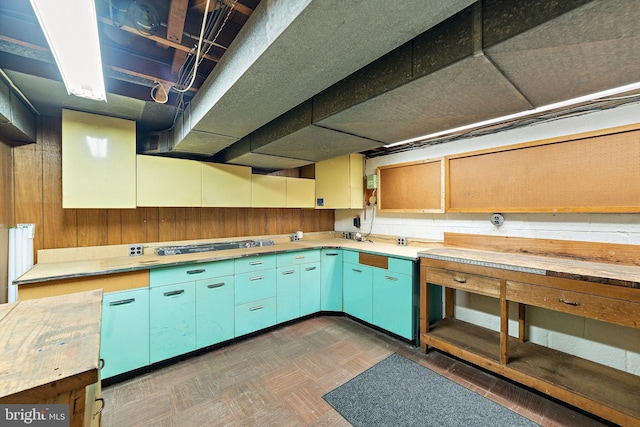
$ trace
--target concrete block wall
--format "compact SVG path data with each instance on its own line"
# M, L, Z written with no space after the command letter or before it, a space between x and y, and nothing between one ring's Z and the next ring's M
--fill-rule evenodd
M640 214L530 213L532 214L506 213L504 225L496 227L489 222L489 214L383 214L376 212L371 207L364 210L337 210L335 214L335 229L339 231L355 231L351 220L356 214L362 217L361 232L415 238L443 240L444 232L587 241L640 245ZM529 306L527 312L528 324L527 333L530 341L553 348L629 372L640 375L640 330L627 328ZM640 122L640 103L502 132L370 159L366 161L365 174L373 174L378 166L439 157L464 152L484 149L626 125ZM495 299L458 292L456 304L456 317L495 330L499 329L499 307ZM509 329L512 335L517 334L516 307L510 309L512 316Z

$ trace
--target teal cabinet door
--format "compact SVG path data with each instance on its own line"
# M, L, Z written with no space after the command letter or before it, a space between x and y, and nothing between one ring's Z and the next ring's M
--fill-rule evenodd
M150 362L153 363L192 351L196 348L195 317L195 281L177 284L150 288Z
M293 266L279 267L277 270L277 324L300 317L300 266L295 265Z
M372 323L372 303L373 299L372 284L372 267L356 264L344 263L343 270L343 296L344 312L367 322Z
M412 276L378 269L375 269L373 276L373 324L412 341L415 337L414 336L416 317L416 313L413 302L413 280Z
M321 266L319 262L300 265L300 316L316 313L321 310Z
M276 324L276 297L273 297L251 302L235 306L235 333L237 337L269 327Z
M104 360L104 366L101 372L101 378L107 378L145 366L149 364L149 290L145 288L127 291L107 293L103 295L100 346L100 358Z
M201 348L228 340L234 338L234 276L226 276L224 277L218 277L206 280L196 280L196 348Z
M321 311L330 311L343 312L343 251L339 249L323 249L321 252Z

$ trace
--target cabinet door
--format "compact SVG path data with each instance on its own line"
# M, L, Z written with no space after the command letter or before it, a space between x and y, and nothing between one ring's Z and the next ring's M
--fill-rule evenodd
M218 164L201 162L202 172L202 207L251 207L251 190L252 185L251 174L251 167L225 164Z
M201 348L234 338L234 276L227 276L203 280L196 281L196 348Z
M252 207L286 207L286 177L266 175L260 175L254 174L252 177Z
M363 183L364 167L364 157L360 154L352 154L315 163L316 195L316 208L325 209L348 208L362 208L363 202L364 187Z
M287 177L286 180L286 208L313 208L315 205L315 180L299 178Z
M310 314L318 312L321 310L321 272L320 263L316 262L317 263L304 264L300 266L300 316L304 316Z
M288 266L286 267L281 267L277 269L277 322L280 323L300 317L300 266Z
M243 304L258 300L276 296L276 269L270 269L240 274L236 275L235 292L235 305Z
M184 206L197 207L201 206L202 169L199 162L191 160L154 156L137 155L137 206L167 207L176 206L180 207Z
M372 323L372 302L373 298L372 291L372 268L370 267L357 264L344 263L343 272L343 301L345 313L349 314L367 322Z
M150 289L150 362L153 363L195 350L196 345L195 322L195 282L183 283L158 287Z
M321 253L321 311L335 311L339 312L343 311L343 251L339 249L337 250L323 249Z
M103 297L102 308L102 317L100 343L100 356L106 363L101 371L101 378L107 378L145 366L149 364L149 289L138 289L129 291L105 293Z
M414 340L414 334L415 314L413 302L413 283L412 276L401 274L379 269L375 269L373 273L373 324L410 340Z

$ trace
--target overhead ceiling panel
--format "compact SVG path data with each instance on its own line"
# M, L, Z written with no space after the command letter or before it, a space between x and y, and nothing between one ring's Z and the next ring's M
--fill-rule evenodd
M264 145L257 145L251 138L251 152L257 153L289 157L315 162L329 159L351 153L363 151L382 146L382 142L312 125L309 125L274 141L264 141Z
M640 8L636 0L608 0L591 2L489 48L485 52L524 95L536 106L544 105L640 81L640 69L636 52L640 51Z
M271 156L269 155L247 152L227 162L228 163L239 165L250 166L254 168L266 171L273 171L296 168L310 164L313 162L308 161L283 157Z
M321 126L364 137L390 143L452 128L459 126L500 116L531 108L529 103L491 63L486 57L479 55L467 58L426 76L414 80L402 86L314 123Z
M227 136L192 130L183 138L189 148L188 153L197 153L203 155L210 156L229 146L238 140ZM179 152L183 151L183 145L181 145L173 151Z

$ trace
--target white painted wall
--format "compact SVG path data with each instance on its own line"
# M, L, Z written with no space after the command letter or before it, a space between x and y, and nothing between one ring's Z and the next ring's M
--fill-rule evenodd
M359 213L363 217L361 232L366 233L442 240L444 232L604 242L640 245L640 214L586 214L582 213L532 214L505 214L505 223L499 228L489 223L489 214L379 214L369 207L366 212L355 210L337 210L335 214L335 229L339 231L353 231L352 218ZM622 327L533 307L527 307L528 333L530 341L560 350L616 368L640 375L640 330ZM472 151L619 126L640 122L640 103L540 124L489 135L368 159L365 168L366 174L373 174L378 166L439 157L464 152ZM499 309L497 300L486 297L458 292L456 299L456 317L497 331L499 327ZM514 304L510 311L514 316L509 326L512 334L517 333L517 308Z

